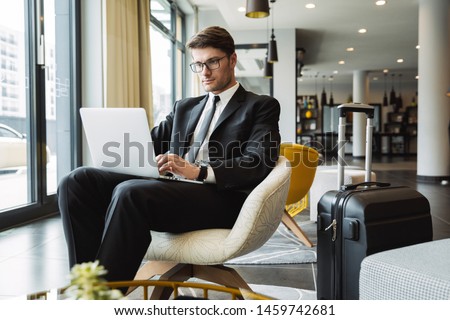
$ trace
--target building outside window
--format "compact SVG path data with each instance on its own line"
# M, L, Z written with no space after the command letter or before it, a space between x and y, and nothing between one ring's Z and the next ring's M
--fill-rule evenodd
M184 66L185 56L185 37L184 33L185 27L185 22L184 15L178 7L172 1L162 0L151 0L151 23L150 38L151 48L152 70L153 98L154 121L155 125L162 121L171 110L175 101L184 97L184 89L185 70Z

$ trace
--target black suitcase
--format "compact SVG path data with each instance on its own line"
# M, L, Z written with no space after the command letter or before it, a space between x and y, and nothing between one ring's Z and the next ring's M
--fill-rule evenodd
M401 186L391 187L388 183L370 182L371 165L372 159L373 107L361 104L345 104L339 106L338 159L338 190L326 192L318 202L317 245L317 299L359 299L359 277L361 262L366 256L378 252L432 240L432 227L429 202L422 194L408 187ZM364 112L367 116L365 183L354 185L341 186L344 179L344 171L345 117L347 112Z

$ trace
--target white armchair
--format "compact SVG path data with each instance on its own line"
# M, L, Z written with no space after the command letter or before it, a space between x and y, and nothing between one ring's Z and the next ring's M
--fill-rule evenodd
M223 266L225 262L233 258L244 255L261 247L274 233L281 221L289 189L291 169L289 161L281 155L275 167L271 172L251 193L244 203L237 220L232 229L209 229L177 234L151 231L152 241L145 257L148 261L137 273L135 280L145 280L157 275L161 275L160 279L176 281L185 281L191 278L197 278L226 286L251 290L247 284L234 269ZM167 299L172 291L166 289L154 289L151 299Z

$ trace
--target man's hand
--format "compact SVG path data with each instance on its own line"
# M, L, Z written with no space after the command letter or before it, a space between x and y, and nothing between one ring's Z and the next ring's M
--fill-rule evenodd
M178 175L182 176L188 179L194 180L198 177L200 172L200 168L190 163L181 157L175 154L171 154L165 153L167 154L161 154L156 157L159 172L162 176L168 172Z

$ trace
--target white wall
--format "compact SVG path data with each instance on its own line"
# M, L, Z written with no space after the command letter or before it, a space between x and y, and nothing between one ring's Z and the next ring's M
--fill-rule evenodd
M103 38L102 34L103 24L102 16L103 6L103 0L81 0L81 66L82 70L81 75L81 89L82 93L81 102L81 107L104 107L103 81ZM83 134L82 146L83 164L90 165L92 162L86 140Z
M102 4L102 0L81 0L81 49L82 77L81 81L82 87L82 106L99 107L104 106L103 89L103 52L102 45L103 41L102 36L102 12L103 8Z
M275 32L277 43L279 61L274 64L274 75L273 79L274 91L274 97L280 102L281 108L280 122L279 123L281 138L283 142L291 142L295 141L295 101L296 97L295 78L295 74L296 70L295 65L295 40L295 29L277 29ZM267 43L267 30L255 30L251 31L247 30L243 31L239 30L229 30L234 39L236 44L256 44Z
M280 130L282 142L295 142L295 133L296 129L295 117L296 95L296 54L295 29L285 29L281 30L276 30L276 34L278 53L278 62L274 64L274 97L278 99L281 105Z

